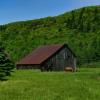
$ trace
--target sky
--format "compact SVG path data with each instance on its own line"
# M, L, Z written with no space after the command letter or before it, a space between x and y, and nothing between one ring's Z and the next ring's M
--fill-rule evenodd
M6 24L12 22L20 21L29 20L41 18L49 16L56 16L64 13L65 12L75 9L80 8L86 6L91 6L100 5L100 0L1 0L0 3L0 25L2 24Z

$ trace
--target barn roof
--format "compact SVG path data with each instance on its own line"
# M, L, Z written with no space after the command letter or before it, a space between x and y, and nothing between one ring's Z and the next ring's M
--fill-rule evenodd
M35 50L24 58L20 61L16 64L40 64L46 60L54 54L64 46L64 43L63 45L59 44L54 44L56 45L48 45L40 47Z

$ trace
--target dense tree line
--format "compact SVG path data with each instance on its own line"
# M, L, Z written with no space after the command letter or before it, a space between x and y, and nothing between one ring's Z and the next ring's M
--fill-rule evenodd
M76 29L77 31L84 32L94 32L99 30L100 28L100 13L99 15L100 11L100 7L98 6L96 7L88 7L90 8L85 7L78 10L74 10L69 13L66 20L67 26L68 27L71 29ZM65 14L64 16L66 16Z
M14 62L15 61L16 62L17 61L26 55L38 46L40 46L45 44L62 43L67 43L74 52L76 53L78 61L78 64L88 63L95 60L100 60L100 6L96 6L92 7L85 7L80 9L74 10L70 12L57 16L53 17L41 18L41 19L25 21L12 23L5 25L0 26L0 38L6 50L11 56Z

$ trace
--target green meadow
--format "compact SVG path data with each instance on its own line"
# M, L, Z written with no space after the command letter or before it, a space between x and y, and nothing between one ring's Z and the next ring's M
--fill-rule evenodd
M13 72L11 77L8 77L8 80L4 81L0 81L0 100L100 100L100 68L79 68L76 73L70 72L41 72L38 70L15 70L15 72Z

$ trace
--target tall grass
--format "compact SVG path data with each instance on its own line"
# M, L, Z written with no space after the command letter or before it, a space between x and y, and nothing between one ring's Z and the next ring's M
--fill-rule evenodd
M38 71L30 70L19 70L14 72L13 75L8 79L10 80L0 82L0 100L100 100L100 69L98 68L80 68L82 69L78 69L78 71L74 73L62 72L41 72L37 70Z

